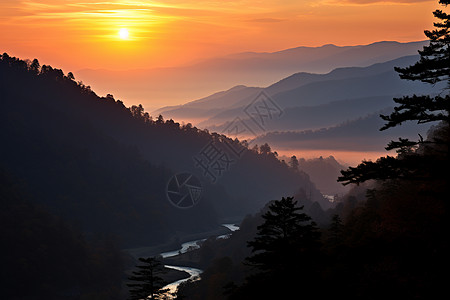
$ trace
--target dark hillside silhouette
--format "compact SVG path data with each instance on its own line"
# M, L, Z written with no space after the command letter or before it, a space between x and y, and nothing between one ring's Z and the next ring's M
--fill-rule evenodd
M115 233L127 245L163 241L173 229L168 227L171 221L179 220L178 228L187 228L185 223L190 224L189 219L198 212L195 210L182 216L177 216L178 210L172 210L165 198L164 186L171 173L167 168L154 166L140 157L138 148L122 144L107 135L92 122L91 115L102 115L100 107L105 107L103 114L112 118L122 115L133 121L133 117L123 105L108 98L100 99L87 87L74 81L63 75L61 71L44 66L38 74L32 69L28 70L25 62L3 55L1 73L6 75L2 81L1 92L2 96L1 127L1 139L4 145L1 150L3 163L8 170L26 182L28 191L36 202L47 207L54 213L79 224L85 233ZM200 205L195 209L209 211L203 223L197 221L192 230L212 226L215 221L213 215L208 209Z
M334 196L337 194L342 194L348 190L340 184L336 182L336 178L339 176L340 172L344 166L337 162L333 156L323 158L321 155L319 158L309 159L305 159L303 158L299 159L299 168L305 172L309 175L311 179L316 185L322 193L330 196Z
M206 231L217 227L219 217L242 216L257 209L267 201L286 190L310 189L315 201L324 201L321 195L311 184L305 174L292 171L276 159L276 154L270 152L262 154L247 149L239 160L213 184L195 164L193 157L212 141L220 144L225 142L242 148L244 144L221 135L199 130L189 124L181 125L171 120L164 120L162 116L154 119L145 112L142 106L125 107L123 103L110 95L99 97L87 86L80 82L76 82L72 73L66 75L60 70L47 66L39 66L39 61L27 62L5 54L1 56L0 64L1 126L0 139L4 146L0 150L2 163L10 172L25 182L27 190L35 202L45 206L54 213L78 224L84 232L91 234L99 232L116 234L126 246L160 243L175 237L176 233L188 233ZM203 197L198 205L188 210L180 210L172 206L166 198L166 184L174 174L186 170L201 179L203 186Z
M122 256L114 239L99 236L88 240L76 229L69 225L60 218L49 213L31 203L21 191L23 187L10 175L0 168L0 237L2 244L0 251L2 266L0 272L3 299L41 299L58 300L81 299L121 299L121 284L123 273Z

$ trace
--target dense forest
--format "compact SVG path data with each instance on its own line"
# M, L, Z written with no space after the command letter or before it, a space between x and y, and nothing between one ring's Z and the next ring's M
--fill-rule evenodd
M22 192L23 188L18 180L0 169L0 200L2 207L0 214L0 238L3 242L0 252L2 267L0 273L0 278L2 289L2 298L7 299L106 299L122 299L121 287L123 278L123 257L114 240L105 235L98 235L88 241L78 229L70 225L61 218L51 214L30 201L28 196Z

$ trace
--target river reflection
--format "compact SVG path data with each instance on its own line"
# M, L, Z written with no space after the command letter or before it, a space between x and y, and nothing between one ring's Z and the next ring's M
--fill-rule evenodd
M159 254L164 258L166 258L175 256L181 253L185 253L190 250L199 248L201 243L207 239L199 239L197 240L189 241L182 244L180 249L175 250L161 253ZM232 232L233 232L239 229L239 227L234 224L223 224L221 225L227 228ZM227 238L232 234L230 233L227 234L218 236L215 238Z
M172 294L176 293L177 289L180 284L189 280L199 280L200 278L199 276L202 272L202 270L190 267L174 266L169 265L165 265L165 267L172 269L178 270L179 271L183 271L187 272L190 276L189 278L179 280L169 284L162 288L165 289L169 289L168 293Z
M181 253L185 253L190 250L199 248L200 247L200 243L206 240L207 239L200 239L198 240L190 241L182 244L180 249L175 250L161 253L159 254L164 258L166 258L175 256Z
M200 280L200 275L203 271L202 270L190 267L179 266L165 265L165 267L181 271L187 272L190 276L189 278L179 280L171 283L162 288L169 289L169 294L175 294L177 289L180 284L189 280ZM185 253L192 249L196 249L200 247L201 242L205 241L207 239L200 239L198 240L190 241L182 244L181 248L176 250L160 253L160 255L164 258L172 257L177 255L181 253ZM235 231L240 228L234 224L223 224L221 225L229 229L231 233L215 237L218 238L227 238Z

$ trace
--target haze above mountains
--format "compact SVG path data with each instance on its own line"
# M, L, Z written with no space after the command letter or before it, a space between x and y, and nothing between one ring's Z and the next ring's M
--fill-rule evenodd
M367 45L353 46L344 46L326 45L319 47L298 47L270 53L246 52L215 58L176 68L161 68L120 71L84 69L75 72L76 77L92 87L97 93L102 94L112 93L117 98L124 100L127 105L141 103L148 110L154 110L166 106L184 104L190 101L201 98L222 90L227 90L236 85L256 86L261 87L267 86L297 72L326 73L336 68L352 66L357 67L363 67L409 55L414 55L426 42L422 41L409 43L387 42L379 42Z

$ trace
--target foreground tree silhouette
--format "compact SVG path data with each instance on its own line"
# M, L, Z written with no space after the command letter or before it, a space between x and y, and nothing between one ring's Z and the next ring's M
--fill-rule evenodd
M450 158L450 132L449 128L450 118L450 15L441 10L437 10L432 13L439 21L434 23L435 29L431 31L426 30L425 35L430 39L430 44L419 51L420 59L416 64L405 68L395 68L402 79L418 81L431 84L446 83L445 87L437 91L437 95L414 95L393 99L398 105L390 115L381 115L381 118L387 122L380 130L385 130L389 128L398 126L407 121L415 121L419 124L441 121L439 128L434 130L434 133L425 140L419 135L420 139L417 141L401 138L397 141L391 141L385 150L397 149L398 159L390 156L380 158L375 162L365 161L355 168L351 167L345 171L341 171L342 175L338 180L344 184L359 183L372 179L378 179L382 180L391 179L429 180L447 173L444 167ZM450 2L449 0L440 0L439 3L446 7ZM421 147L420 151L416 150Z
M441 10L435 10L434 15L439 21L434 24L435 30L425 32L431 43L419 52L421 59L415 64L406 68L395 68L403 80L418 80L429 84L438 85L435 93L431 95L415 95L394 99L398 105L390 115L380 117L387 122L380 130L398 126L407 121L415 121L420 124L434 122L440 122L430 130L427 139L420 138L417 142L402 138L388 143L387 150L395 149L398 153L397 157L388 156L380 158L376 162L364 161L358 166L341 172L342 176L337 179L345 184L354 183L358 184L371 179L375 179L374 188L367 195L365 205L355 209L345 222L346 244L347 250L335 252L334 258L344 257L343 261L335 266L334 277L339 279L342 272L353 276L355 294L361 299L379 299L388 293L392 298L409 299L428 299L439 298L446 286L445 278L440 275L449 263L448 254L449 248L449 208L450 178L448 170L450 137L449 117L450 113L450 16ZM345 258L345 252L351 253L352 249L358 250L353 253L366 253L368 258ZM440 4L447 6L450 0L440 0ZM358 267L364 264L364 270Z
M316 225L307 214L302 212L303 206L299 207L293 197L281 198L281 200L273 201L269 206L267 211L262 217L264 221L257 229L257 236L247 244L252 248L252 256L246 258L246 264L256 269L256 273L249 276L243 286L236 289L231 299L243 299L249 297L256 299L269 298L283 299L281 295L290 296L298 290L295 284L299 282L314 284L315 279L314 272L318 260L320 235ZM285 289L279 289L282 285Z
M299 207L293 197L281 198L281 200L275 201L269 205L269 210L263 215L264 223L256 228L258 229L257 235L253 241L248 242L248 246L252 247L253 256L247 258L247 262L263 271L283 271L291 265L293 257L297 255L300 251L309 251L317 247L320 235L317 229L316 223L312 221L310 217L302 212L303 206Z
M151 258L139 258L140 263L141 262L145 264L136 266L140 270L136 271L132 271L133 275L128 278L130 280L138 283L128 283L127 286L131 288L130 291L130 300L153 299L162 299L168 291L168 289L162 289L166 284L162 278L157 275L163 273L163 265L158 259L150 257Z
M429 38L430 42L428 46L424 46L423 50L419 52L420 56L420 60L413 65L405 68L395 68L402 79L416 81L417 80L434 85L446 81L446 85L441 93L434 97L426 95L420 96L412 95L394 99L394 102L401 105L396 107L394 112L390 116L381 115L382 119L388 122L379 130L383 130L400 125L406 121L416 121L420 124L438 121L445 121L448 126L449 120L450 104L448 91L450 87L450 16L441 10L437 10L432 13L440 21L434 23L435 29L431 31L427 30L424 31L425 35ZM416 142L412 142L407 139L401 139L397 142L391 142L386 149L398 149L402 153L423 142L422 138ZM450 2L450 0L441 0L438 2L446 7ZM445 141L435 139L434 143L442 143Z

